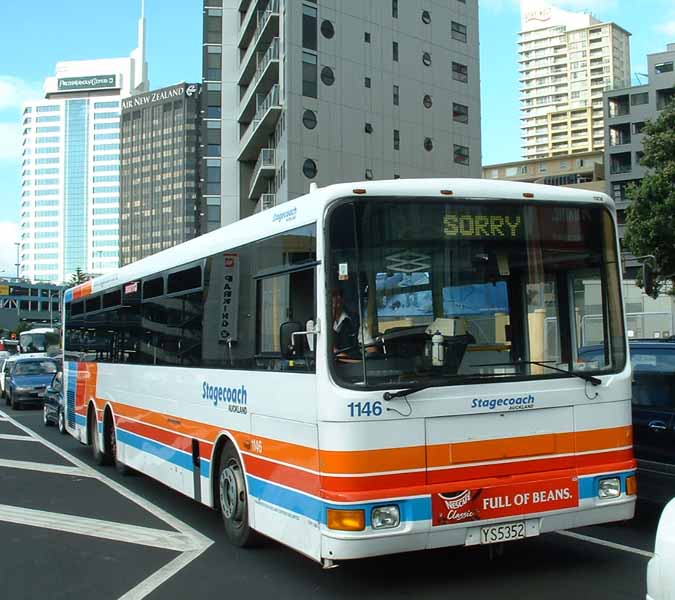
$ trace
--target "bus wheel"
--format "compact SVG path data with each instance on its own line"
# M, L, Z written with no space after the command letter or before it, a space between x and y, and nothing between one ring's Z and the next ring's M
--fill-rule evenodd
M88 424L89 428L89 437L91 442L92 454L95 463L102 466L108 464L108 458L104 451L100 446L100 441L99 441L97 421L95 413L95 409L91 408L89 412Z
M118 448L116 432L112 415L108 413L105 420L106 428L106 439L108 443L111 457L116 469L120 474L125 475L131 474L131 469L125 464L118 460Z
M218 478L219 505L224 523L226 534L230 542L241 547L249 547L255 544L257 536L249 525L248 518L248 501L244 473L238 455L232 445L226 443L221 454Z

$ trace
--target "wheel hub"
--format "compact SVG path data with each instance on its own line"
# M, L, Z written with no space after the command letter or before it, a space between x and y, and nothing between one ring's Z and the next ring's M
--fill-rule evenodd
M220 478L220 496L221 508L225 517L237 521L241 521L244 507L244 486L243 477L238 465L231 463L222 472Z

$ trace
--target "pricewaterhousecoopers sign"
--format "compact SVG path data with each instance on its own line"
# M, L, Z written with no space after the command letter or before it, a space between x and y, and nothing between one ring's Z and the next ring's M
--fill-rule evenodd
M186 96L191 97L198 95L200 92L200 88L199 84L192 84L185 83L174 86L165 88L151 92L130 97L122 100L122 110L140 107L170 99Z
M117 75L97 75L94 76L58 78L58 91L75 91L91 89L102 89L119 87L117 84Z

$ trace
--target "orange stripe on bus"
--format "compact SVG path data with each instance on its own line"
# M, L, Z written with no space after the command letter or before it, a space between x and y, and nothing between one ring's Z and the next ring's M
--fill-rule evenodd
M407 470L425 468L425 446L414 446L410 447L357 451L320 451L320 464L322 473L334 473L357 474Z

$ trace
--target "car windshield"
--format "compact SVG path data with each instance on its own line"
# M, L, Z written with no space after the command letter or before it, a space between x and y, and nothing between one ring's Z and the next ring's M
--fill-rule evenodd
M14 369L13 374L17 376L28 375L32 375L53 374L57 372L57 364L53 361L31 361L18 363Z
M610 213L600 206L542 204L393 198L345 201L330 214L329 297L330 347L335 378L346 385L371 386L414 385L441 380L460 382L473 378L534 377L560 376L545 364L567 371L578 369L580 348L589 342L600 347L599 357L592 369L584 363L585 371L610 372L621 370L625 363L625 345L614 227Z

